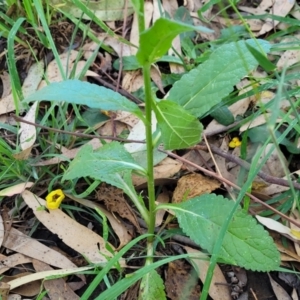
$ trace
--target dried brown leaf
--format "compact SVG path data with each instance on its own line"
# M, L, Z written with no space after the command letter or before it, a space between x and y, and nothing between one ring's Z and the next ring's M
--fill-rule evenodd
M179 203L186 200L206 193L210 193L221 186L220 182L212 178L207 177L197 173L193 173L182 177L179 180L174 192L172 202L177 203Z

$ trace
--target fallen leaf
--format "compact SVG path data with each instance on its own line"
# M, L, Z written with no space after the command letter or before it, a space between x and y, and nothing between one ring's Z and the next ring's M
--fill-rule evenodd
M293 232L290 228L282 224L281 223L270 218L267 218L257 215L255 216L260 223L269 229L270 229L285 235L286 236L290 237L294 240L300 240L300 233L299 228Z
M43 285L44 287L47 291L47 296L54 300L61 299L70 299L74 300L79 299L81 298L69 287L69 283L66 283L64 279L62 278L56 278L58 279L47 280L43 281ZM43 262L37 260L33 260L33 265L34 269L38 272L49 271L54 269L50 267L50 266ZM27 283L26 286L27 288Z
M290 12L293 7L295 3L295 0L276 0L271 4L273 5L271 9L270 8L270 13L277 16L285 17ZM279 21L270 19L271 18L267 18L262 28L258 34L258 35L262 35L270 31L279 24Z
M128 16L134 12L133 7L130 1L125 4L126 0L102 1L91 1L85 0L81 2L92 11L99 20L104 21L110 21L123 20L126 14ZM82 10L80 9L74 4L70 1L62 3L58 0L51 0L52 5L57 6L62 10L67 12L67 13L72 15L76 18L81 18L85 20L91 20L91 18L85 14L82 14Z
M28 71L27 77L26 77L22 86L22 92L24 97L27 97L36 91L44 73L44 64L41 60L39 63L36 63L32 65ZM14 99L12 94L10 94L0 100L0 115L3 114L17 110L16 109ZM24 109L20 102L17 103L18 109L20 112Z
M282 287L274 280L272 278L269 273L268 274L272 288L277 298L277 299L284 300L291 300L291 298L288 294L283 287Z
M107 261L107 257L111 257L113 255L106 248L104 239L100 236L74 220L60 210L61 209L47 211L38 209L41 207L47 205L44 199L40 198L28 191L23 191L22 196L27 205L33 210L33 212L40 222L52 232L58 235L59 238L70 247L84 256L90 261L94 263L104 263ZM115 248L111 245L111 249Z
M38 295L40 291L41 283L40 279L39 281L33 281L26 284L26 287L25 285L17 287L13 289L11 288L12 289L12 293L17 293L15 294L21 295L25 297L33 297ZM4 275L1 279L1 281L9 283L10 282L13 280L17 280L20 278L25 277L32 274L31 272L24 272L26 271L19 273L16 275L10 276Z
M184 176L179 179L176 187L174 192L172 202L175 203L181 203L181 202L206 193L210 193L214 190L220 187L220 182L212 178L207 177L197 173L193 173L188 175Z
M217 300L231 300L232 298L228 287L227 282L221 270L217 264L214 270L212 279L209 290L209 294L212 299ZM194 257L189 260L195 265L198 270L198 275L201 281L204 283L210 263L209 258L205 254L198 250L196 250L185 245L184 248L187 252L187 253L195 255Z
M13 268L18 265L22 265L24 264L31 263L32 262L32 258L29 257L20 253L16 253L9 256L3 256L1 257L0 268L0 274L2 274L8 270L12 269Z
M124 197L123 191L115 187L111 186L107 186L106 184L102 184L98 189L96 192L98 201L104 201L105 206L109 212L114 213L116 213L123 218L127 219L129 221L135 226L138 231L138 232L142 232L140 227L136 216L132 209Z
M155 227L156 227L160 226L163 222L166 211L162 209L161 209L157 211L155 221ZM169 198L169 193L167 191L163 191L163 192L159 194L156 200L157 203L169 203L170 197Z
M300 215L298 211L297 210L293 210L291 213L290 218L291 218L296 221L299 222L300 220ZM299 243L295 242L294 244L295 250L298 256L300 256L300 247ZM299 227L292 223L288 224L290 225L291 230L299 231Z
M20 137L20 145L22 150L25 150L32 147L34 145L36 138L36 127L33 125L28 124L23 122L21 122L19 131ZM24 118L25 121L29 121L30 122L35 123L36 113L38 106L38 102L34 102L26 114Z
M16 288L16 287L24 285L30 282L42 279L44 280L46 277L55 276L64 276L86 271L95 268L95 266L88 266L86 267L74 268L58 270L45 271L28 275L17 279L15 279L9 282L8 283L12 289Z
M156 179L165 178L169 178L173 177L176 173L178 173L182 166L182 163L171 158L167 157L156 166L154 168L154 178ZM139 186L147 182L147 180L145 177L141 177L133 174L132 177L133 182L134 186Z
M120 249L130 241L132 240L132 235L130 235L128 231L130 231L126 227L123 221L119 219L104 208L104 206L99 204L94 201L92 201L85 199L80 199L68 194L66 194L66 196L79 203L84 206L94 209L97 208L104 213L107 218L109 221L112 228L118 237L120 241L120 243L117 249Z
M7 196L11 197L11 196L19 194L23 192L26 188L29 188L35 183L31 182L27 182L25 183L21 183L11 186L0 191L0 196Z
M276 66L279 71L283 69L283 68L287 68L299 62L300 60L300 51L298 50L287 50L282 54L277 62Z
M2 74L0 74L0 77L2 81L2 89L3 87L2 98L3 98L9 95L12 91L12 87L9 74L6 72L4 70Z
M47 247L41 243L33 239L12 227L6 239L3 243L3 246L9 249L17 252L27 256L33 258L43 261L53 266L60 268L72 268L77 267L68 259L62 255L58 252Z

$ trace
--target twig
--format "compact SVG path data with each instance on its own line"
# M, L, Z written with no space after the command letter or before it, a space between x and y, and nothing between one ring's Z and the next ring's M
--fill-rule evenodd
M106 139L118 141L128 143L146 143L143 141L133 140L125 139L109 136L102 136L94 134L95 135L67 131L53 128L45 126L35 123L25 120L13 114L10 115L18 122L26 123L27 124L50 131L66 134L83 138L93 138Z
M204 168L179 156L175 154L170 151L166 151L161 149L158 150L160 151L169 155L169 156L179 160L186 164L188 164L208 175L215 178L216 179L223 183L225 182L227 184L233 187L238 190L241 190L241 188L225 178L221 177L214 172L209 171ZM253 195L246 192L245 194L251 198L254 201L261 204L262 205L276 214L280 216L284 219L294 224L298 227L300 228L300 223L297 222L291 218L285 215L271 206L254 196Z
M125 90L120 86L118 90L119 93L124 96L128 98L137 104L142 104L143 102L141 100L134 96L132 94ZM96 76L92 78L97 81L104 86L110 89L115 90L115 89L114 85L111 84L102 79L100 76Z
M247 170L250 170L251 165L247 162L227 152L225 152L216 147L212 145L210 145L210 147L211 151L218 155L219 155L232 162L236 163ZM256 174L265 181L269 183L289 187L290 185L289 181L284 179L272 176L267 174L262 171L260 171ZM207 146L205 145L198 145L193 148L195 148L201 150L208 150ZM293 185L295 189L300 190L300 184L296 182L292 182Z
M207 148L209 152L215 166L217 171L218 175L223 178L222 174L216 161L212 152L210 148L210 144L208 142L205 134L202 135L205 142ZM231 188L226 184L224 184L225 187L227 191L233 200L236 201L236 199L233 193L232 192Z
M214 131L207 133L206 134L204 130L204 132L206 136L206 137L210 137L220 133L228 131L228 130L233 128L241 124L244 120L239 120L241 121L237 121L227 126L225 126Z

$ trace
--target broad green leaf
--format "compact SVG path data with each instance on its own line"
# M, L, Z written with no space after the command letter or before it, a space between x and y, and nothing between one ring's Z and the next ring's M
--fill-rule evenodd
M84 177L89 176L99 180L107 182L106 178L112 175L112 181L116 173L120 172L136 170L141 172L145 174L146 172L142 167L136 164L136 163L129 153L125 150L124 146L117 142L112 142L105 145L97 150L93 150L92 145L86 145L82 147L75 158L71 163L68 169L64 175L63 179L72 179L80 177Z
M24 101L28 102L33 101L55 101L60 102L65 101L69 103L84 105L94 108L105 110L111 110L113 111L118 110L127 111L132 113L144 120L144 117L138 106L118 93L104 87L78 80L67 80L57 83L53 83L34 93L27 97Z
M229 110L227 106L223 106L223 107L218 108L213 111L210 115L219 123L226 126L232 124L234 121L234 117L230 110Z
M247 48L246 43L253 47L257 47L256 43L259 43L260 47L267 53L270 49L270 44L262 40L249 40L247 41L242 41L229 43L221 46L210 55L209 59L185 75L173 85L168 98L179 104L196 117L201 117L214 106L218 103L233 90L234 85L236 84L245 76L259 64Z
M246 45L248 49L251 53L256 59L260 65L265 71L270 72L274 71L276 69L276 65L275 65L271 62L268 59L265 55L258 50L248 44L246 44Z
M162 300L166 299L166 297L164 289L164 284L162 279L158 273L154 270L151 271L145 275L143 277L141 281L140 288L139 300L155 300L159 299Z
M164 100L159 102L154 109L158 123L158 125L161 131L162 135L161 135L165 148L170 150L175 149L182 149L194 145L200 141L203 127L201 123L195 117L190 114L177 104L168 100Z
M138 61L135 55L131 55L133 56L126 56L122 57L122 70L135 70L141 68L142 68L142 66ZM168 55L164 55L166 56L163 56L158 60L155 62L165 62L174 63L182 65L183 63L183 61L179 58L174 56ZM113 66L116 70L119 70L120 68L120 59L119 58L114 61Z
M240 207L236 212L226 232L221 250L219 254L219 259L224 262L256 271L270 271L276 269L280 264L280 255L272 239L259 223L258 225L255 219L250 216L243 210ZM221 228L233 207L235 203L215 194L206 194L201 196L193 198L174 207L179 223L184 232L203 248L211 254Z
M156 21L152 27L146 30L140 34L140 46L137 53L137 57L138 61L142 64L147 63L153 63L166 53L171 46L172 41L178 34L189 31L213 32L209 29L201 26L194 26L183 23L182 22L174 21L167 19L161 18Z

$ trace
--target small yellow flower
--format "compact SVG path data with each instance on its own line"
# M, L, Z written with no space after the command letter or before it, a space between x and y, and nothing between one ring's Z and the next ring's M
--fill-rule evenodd
M60 188L49 193L46 197L46 205L49 210L53 210L58 208L65 197L65 196L62 190Z
M229 143L229 147L231 148L235 148L240 146L242 143L239 139L238 137L234 137Z

